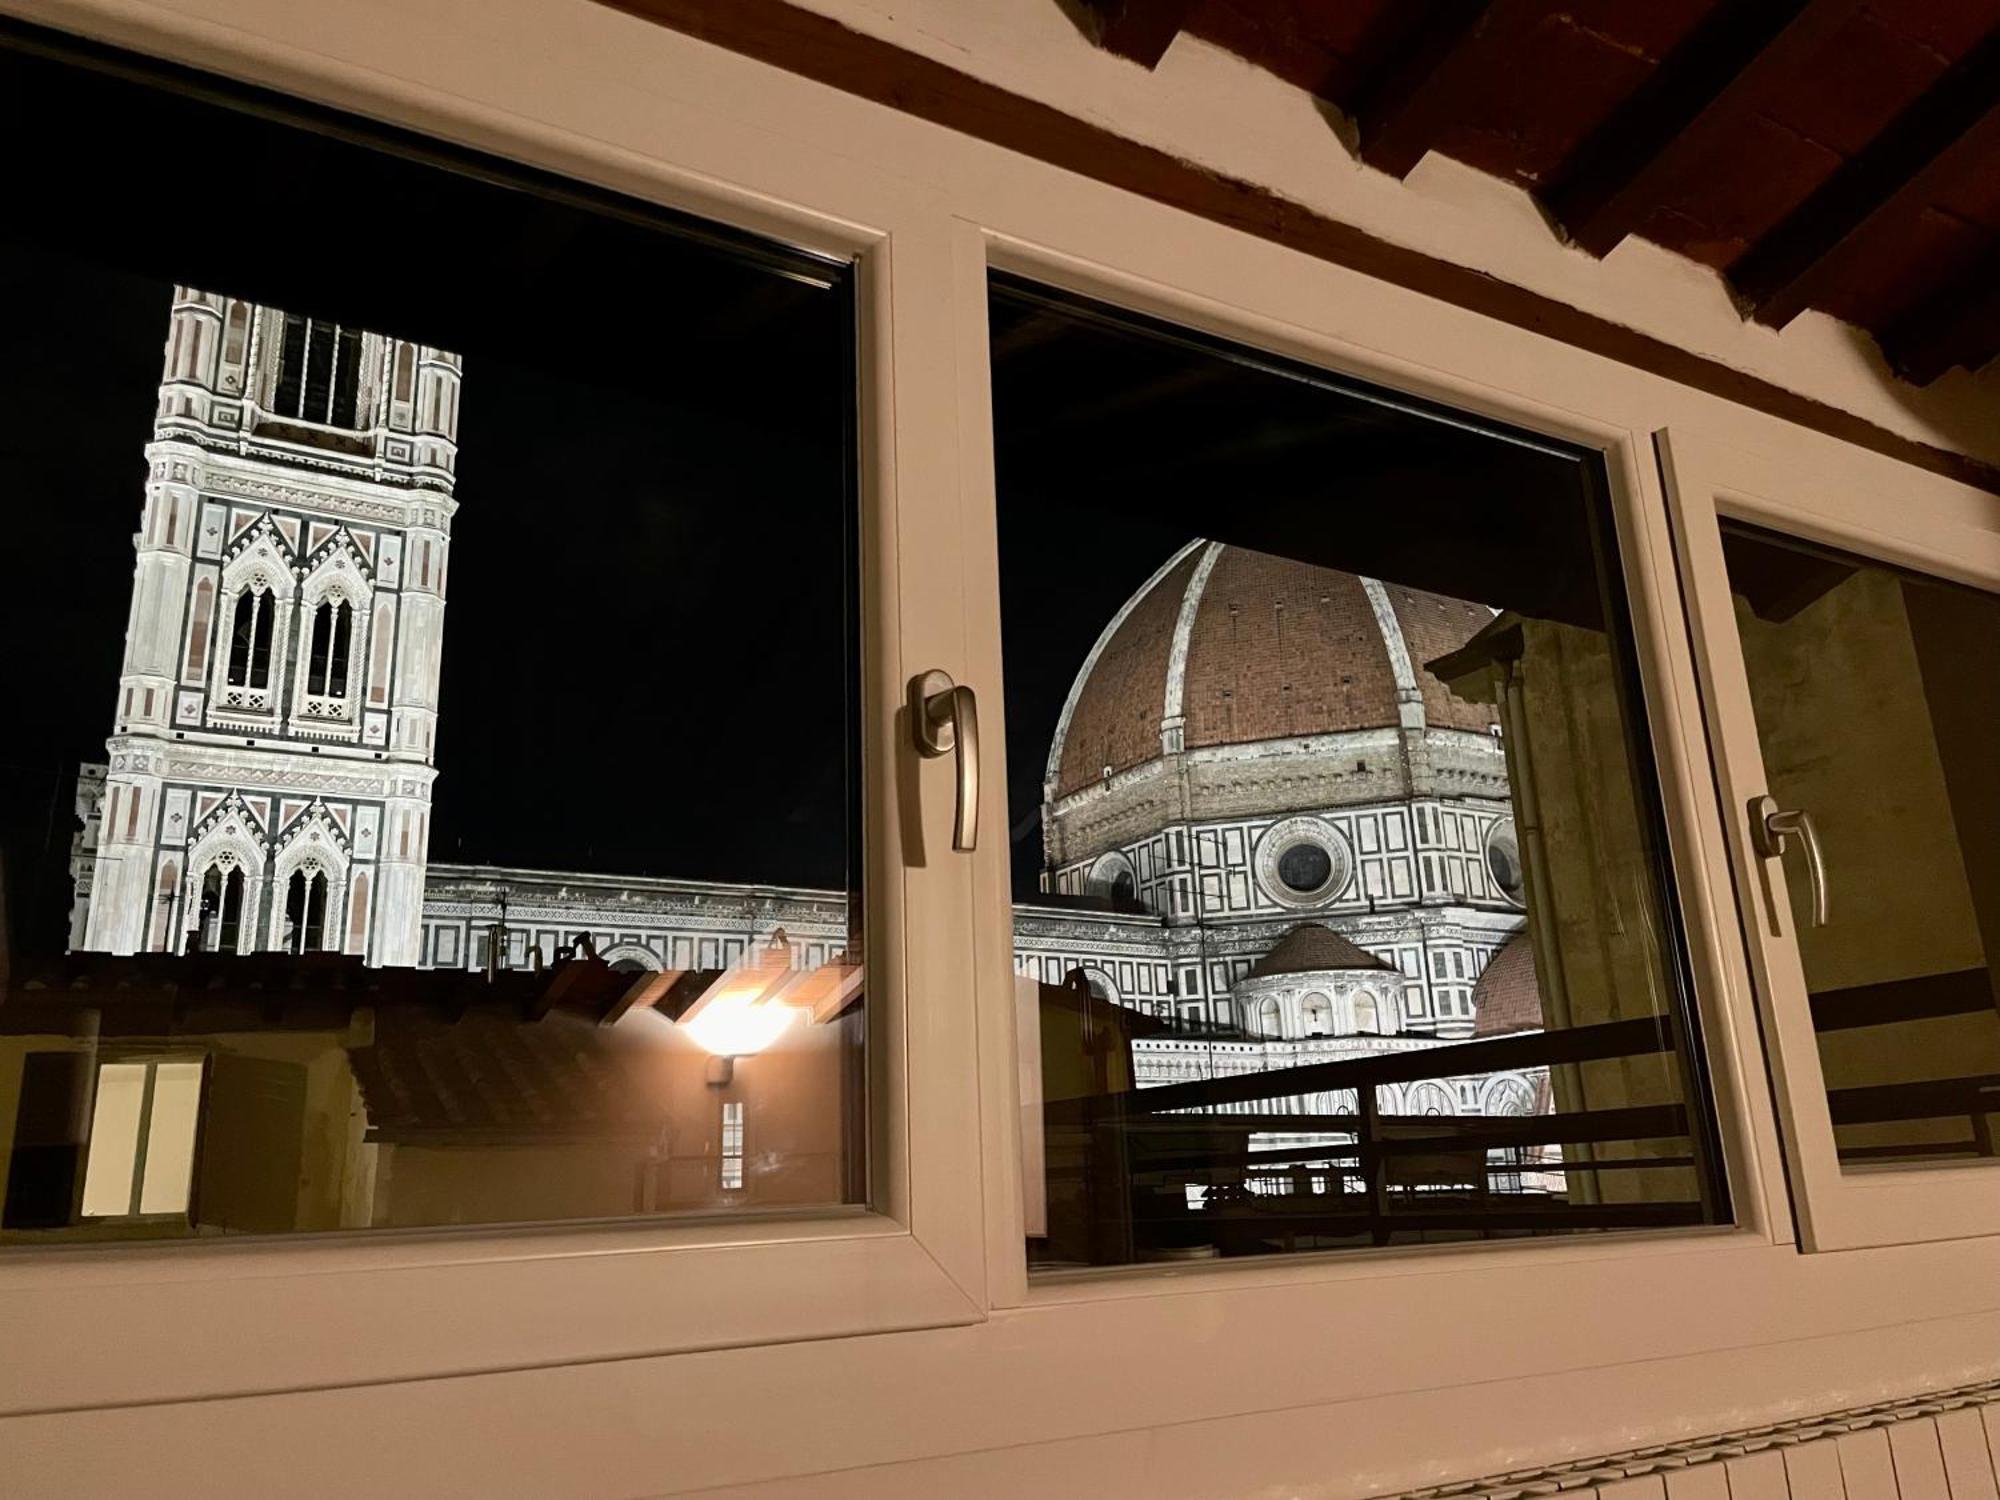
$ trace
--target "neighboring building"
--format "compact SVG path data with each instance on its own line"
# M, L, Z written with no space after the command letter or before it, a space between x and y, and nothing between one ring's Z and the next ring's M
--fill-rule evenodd
M155 429L125 663L107 769L83 768L72 945L108 952L318 950L364 955L372 965L516 968L550 960L586 933L601 957L635 969L726 969L777 933L813 968L845 950L847 907L841 892L428 863L427 853L461 365L449 352L179 287ZM1052 985L1076 975L1099 997L1179 1024L1132 1044L1141 1086L1432 1046L1481 1031L1480 976L1524 926L1505 757L1491 708L1458 699L1424 664L1459 649L1494 617L1486 607L1218 543L1193 541L1179 551L1113 616L1078 672L1050 747L1044 790L1045 898L1016 908L1016 971ZM1412 1085L1391 1113L1521 1112L1547 1091L1539 1072ZM1539 1026L1533 1005L1503 1029Z

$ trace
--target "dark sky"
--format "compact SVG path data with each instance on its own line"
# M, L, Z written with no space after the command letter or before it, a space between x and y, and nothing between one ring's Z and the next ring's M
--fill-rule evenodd
M38 149L0 152L0 291L10 312L0 370L0 441L12 528L0 564L0 623L13 650L2 827L15 923L54 933L68 904L69 782L78 760L100 758L110 724L172 283L197 285L456 349L465 356L458 497L442 676L433 859L837 887L850 867L853 643L852 289L845 270L605 200L562 202L473 162L473 176L263 117L0 51L0 126ZM992 302L1010 804L1017 892L1032 892L1040 862L1039 787L1051 732L1075 670L1115 609L1184 541L1204 535L1581 623L1598 620L1587 463L1200 341L1003 286ZM163 176L158 141L184 166Z
M1475 427L1459 418L1152 323L1001 279L990 301L1010 803L1016 896L1032 895L1042 856L1039 814L1047 750L1074 674L1116 609L1180 546L1196 536L1269 551L1448 595L1596 627L1602 618L1594 538L1602 511L1591 483L1596 462Z

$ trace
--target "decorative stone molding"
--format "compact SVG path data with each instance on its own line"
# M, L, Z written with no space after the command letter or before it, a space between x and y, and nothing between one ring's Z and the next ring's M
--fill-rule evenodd
M1529 1497L1563 1493L1725 1460L1768 1449L1780 1450L1819 1439L1926 1418L1961 1408L2000 1402L2000 1378L1971 1385L1821 1415L1476 1479L1402 1492L1385 1500L1525 1500Z
M1345 835L1329 821L1315 816L1293 816L1272 824L1257 842L1252 862L1258 885L1271 900L1290 910L1309 910L1329 905L1344 892L1354 876L1354 857ZM1301 846L1320 852L1325 861L1325 876L1309 889L1298 888L1286 881L1280 863L1286 854Z

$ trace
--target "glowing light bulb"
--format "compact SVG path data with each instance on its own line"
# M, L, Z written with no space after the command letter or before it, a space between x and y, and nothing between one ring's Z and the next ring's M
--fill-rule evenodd
M775 1042L800 1014L796 1007L729 997L720 999L703 1007L699 1013L683 1023L686 1030L702 1048L717 1056L733 1057L754 1055Z

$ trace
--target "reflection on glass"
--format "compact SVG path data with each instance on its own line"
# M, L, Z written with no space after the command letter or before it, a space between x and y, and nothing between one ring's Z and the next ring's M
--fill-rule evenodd
M468 174L64 65L0 50L0 88L47 126L48 142L1 151L0 277L21 292L0 394L0 439L23 477L20 533L0 559L0 628L21 671L0 814L6 944L0 948L0 1242L512 1222L856 1202L865 1196L862 986L855 892L851 298L847 268L543 183L496 184L491 163ZM197 159L252 161L223 213L189 204L162 236L128 232L165 137ZM792 715L785 736L733 734L742 709L783 697Z
M1827 922L1812 923L1803 866L1786 871L1793 906L1786 933L1797 936L1840 1159L1847 1169L1994 1155L2000 1084L2000 729L2000 598L1736 524L1724 523L1725 551L1769 791L1781 807L1809 813L1823 854L1828 886Z
M1713 1222L1723 1216L1616 563L1596 463L1006 281L991 298L1018 972L1031 1261L1040 1268Z

